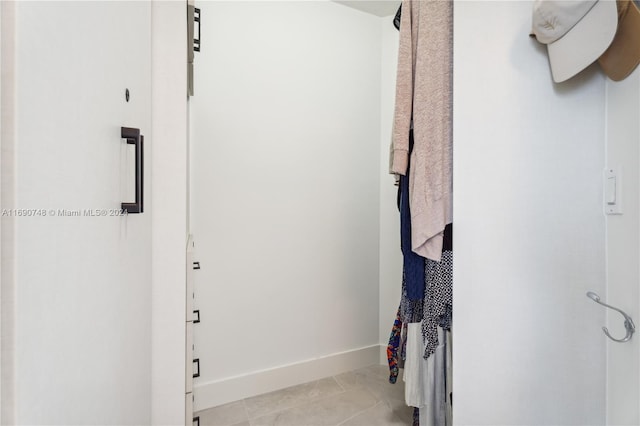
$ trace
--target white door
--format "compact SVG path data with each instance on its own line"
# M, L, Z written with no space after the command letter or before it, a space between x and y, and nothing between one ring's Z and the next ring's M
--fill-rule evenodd
M150 422L151 274L151 212L147 207L142 214L120 215L121 202L134 202L135 148L121 138L121 127L137 128L147 137L144 148L148 160L153 142L150 132L150 2L16 2L14 35L3 25L3 37L14 37L15 104L12 111L15 128L14 141L3 141L3 150L13 156L13 170L3 170L3 177L13 176L13 205L3 204L4 221L16 230L12 252L15 258L14 375L13 415L16 424L146 424ZM145 206L149 205L150 184L146 176Z
M461 425L601 425L606 423L607 339L600 328L605 324L605 310L586 297L587 290L606 295L606 222L603 203L603 172L605 165L605 78L595 65L564 84L552 83L546 48L528 36L531 26L532 2L455 1L454 56L454 220L455 227L454 304L454 423Z
M608 303L621 309L631 316L637 327L640 323L640 201L640 69L636 69L631 75L621 82L607 81L607 166L617 172L617 193L616 202L623 214L607 216L607 293L600 296ZM636 333L628 343L617 343L605 338L607 342L607 423L611 425L640 425L640 336ZM606 325L613 337L620 339L626 335L623 315L607 309L607 320Z

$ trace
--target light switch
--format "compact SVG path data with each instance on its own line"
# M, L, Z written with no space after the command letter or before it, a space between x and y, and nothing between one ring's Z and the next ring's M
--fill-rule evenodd
M604 172L604 205L606 214L611 215L622 214L621 193L622 195L622 174L620 168L607 168Z
M606 189L606 200L608 205L615 205L616 203L616 177L610 177L612 176L608 177L607 176Z

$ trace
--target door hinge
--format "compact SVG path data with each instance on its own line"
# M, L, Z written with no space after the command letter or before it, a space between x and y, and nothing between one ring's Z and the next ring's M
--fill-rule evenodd
M188 66L187 75L188 80L187 88L188 96L194 96L194 52L200 52L201 26L201 16L200 9L195 7L192 0L188 0L187 7L187 32L188 30L187 39ZM197 22L197 39L195 36L195 26Z
M201 29L201 19L200 8L194 8L194 27L197 23L197 39L195 36L193 41L194 47L194 51L198 52L200 51ZM194 34L195 32L195 27L194 29Z

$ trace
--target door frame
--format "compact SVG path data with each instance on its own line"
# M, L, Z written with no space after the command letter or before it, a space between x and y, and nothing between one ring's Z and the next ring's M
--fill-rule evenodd
M10 170L13 166L14 126L14 72L15 68L14 53L14 26L15 4L11 2L0 2L0 97L2 116L0 120L0 209L9 209L14 207L15 196L13 182ZM13 308L14 294L14 273L13 250L14 243L13 226L14 218L8 217L2 219L0 229L0 340L0 375L1 379L0 388L0 424L14 424L14 354L13 350L14 340L14 312Z
M175 1L152 1L152 32L151 36L152 52L152 139L153 147L151 160L152 224L152 389L152 424L181 424L185 421L186 307L186 251L188 235L188 154L187 149L188 127L187 86L187 0Z

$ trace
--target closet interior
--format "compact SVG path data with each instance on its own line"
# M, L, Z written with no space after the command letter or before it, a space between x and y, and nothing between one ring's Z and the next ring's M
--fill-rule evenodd
M198 358L198 375L194 382L195 412L263 393L376 364L387 365L387 344L398 308L403 275L397 186L389 170L389 153L394 112L399 33L393 22L401 2L203 2L197 5L202 21L199 52L195 53L194 95L190 99L190 227L200 268L194 276L194 307L199 313L200 322L194 325L194 358Z

